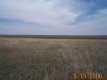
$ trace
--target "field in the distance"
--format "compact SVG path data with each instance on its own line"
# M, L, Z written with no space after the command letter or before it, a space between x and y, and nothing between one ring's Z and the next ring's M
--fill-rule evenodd
M106 80L107 78L107 40L105 39L56 39L32 38L14 37L10 37L4 36L6 37L1 36L3 37L0 37L0 80L69 80L69 77L70 79L72 73L91 73L96 72L101 73L104 75L103 80Z

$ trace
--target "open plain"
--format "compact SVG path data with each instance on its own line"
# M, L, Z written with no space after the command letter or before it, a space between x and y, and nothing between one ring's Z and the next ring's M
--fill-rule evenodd
M12 37L14 38L4 37L0 37L0 80L74 80L72 76L70 76L74 73L99 73L103 74L103 79L101 80L106 80L107 78L107 40L105 39L49 39L31 38L18 38ZM87 80L89 79L84 79Z

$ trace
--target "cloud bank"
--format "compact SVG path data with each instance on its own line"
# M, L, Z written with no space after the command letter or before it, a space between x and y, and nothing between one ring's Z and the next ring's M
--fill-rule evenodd
M106 6L107 0L0 0L0 34L67 34L72 35L70 34L77 35L87 35L107 35L107 22L106 24L107 18L107 4Z

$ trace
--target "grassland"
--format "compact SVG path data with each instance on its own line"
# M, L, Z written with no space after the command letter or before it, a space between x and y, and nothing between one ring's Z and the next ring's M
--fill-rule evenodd
M72 73L84 73L95 72L102 73L104 76L102 80L106 80L107 78L107 40L105 39L95 39L95 38L91 40L85 39L49 39L45 39L26 37L28 38L18 37L18 38L14 36L15 37L10 37L4 36L6 37L1 36L3 37L0 37L0 80L69 80L70 77Z
M34 38L47 39L107 39L107 35L80 35L82 36L78 35L0 35L0 37L4 37L13 38Z

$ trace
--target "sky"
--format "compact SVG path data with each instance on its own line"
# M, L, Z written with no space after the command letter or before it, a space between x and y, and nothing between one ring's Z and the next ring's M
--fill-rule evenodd
M33 35L107 35L107 0L0 0L0 34L16 34Z

